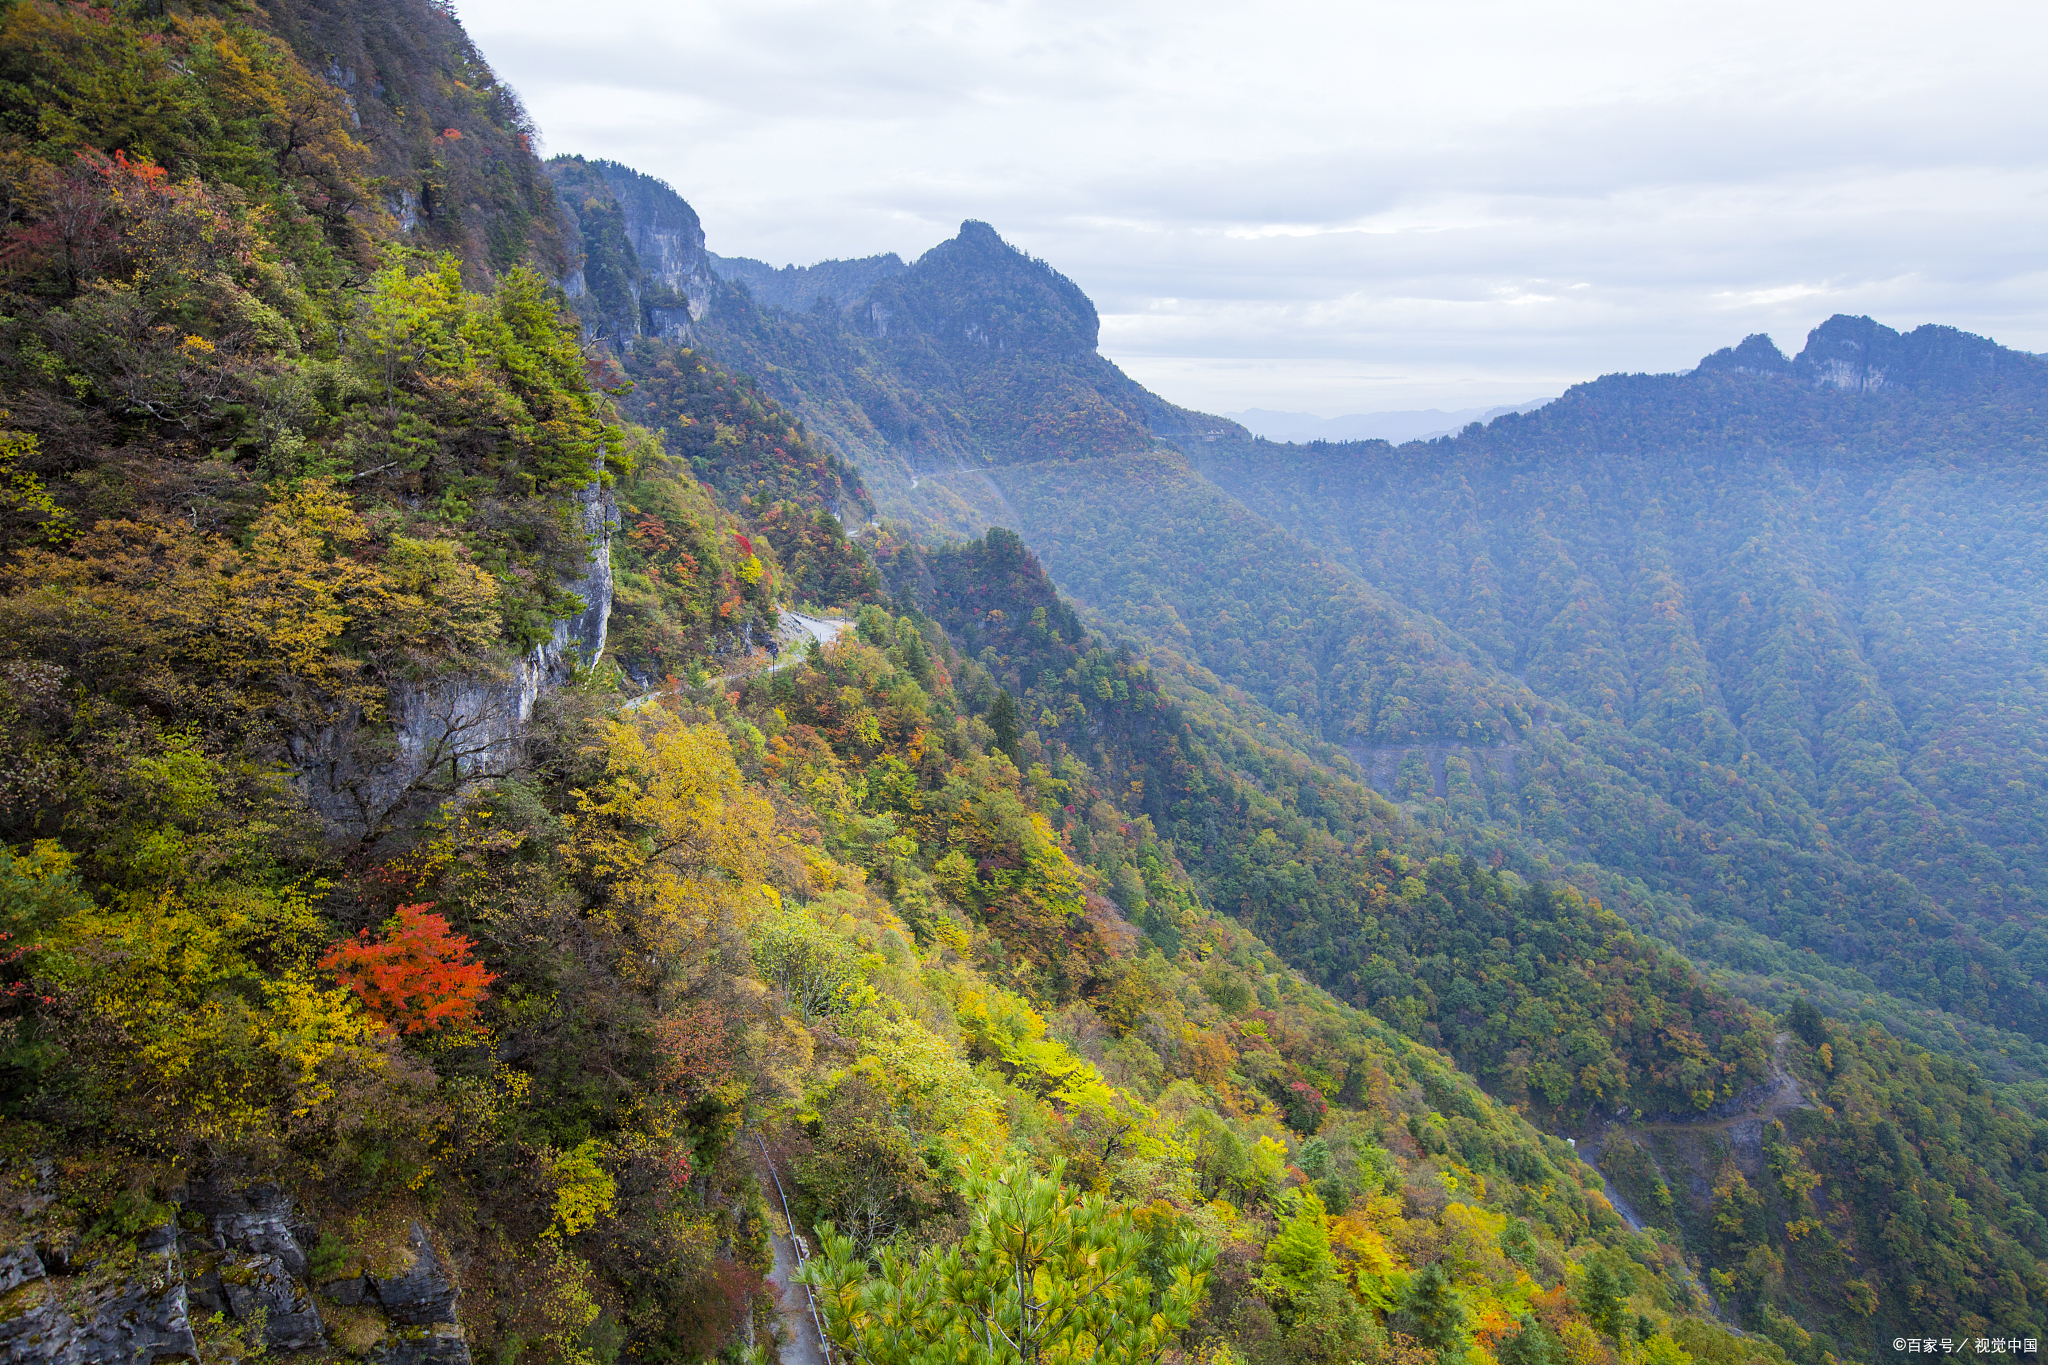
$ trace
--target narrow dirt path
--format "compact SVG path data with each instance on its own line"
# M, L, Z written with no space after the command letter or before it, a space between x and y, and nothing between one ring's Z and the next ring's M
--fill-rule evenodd
M782 1365L831 1365L831 1353L824 1343L808 1288L794 1279L797 1271L807 1256L807 1248L792 1223L778 1174L758 1134L755 1138L760 1155L760 1172L766 1176L766 1188L772 1192L768 1209L774 1262L769 1279L774 1287L780 1324L778 1358Z
M1780 1032L1774 1040L1768 1088L1748 1099L1737 1112L1720 1116L1627 1123L1602 1123L1591 1126L1574 1143L1578 1155L1601 1177L1603 1192L1613 1209L1633 1231L1643 1232L1645 1224L1598 1168L1605 1142L1612 1135L1628 1136L1658 1132L1725 1135L1730 1152L1754 1152L1760 1160L1763 1126L1785 1113L1814 1106L1784 1063L1789 1034ZM1689 1283L1716 1318L1732 1328L1709 1290L1688 1270L1680 1277Z
M1725 1131L1752 1124L1760 1126L1788 1112L1815 1107L1786 1067L1784 1057L1789 1034L1781 1032L1775 1036L1770 1077L1771 1088L1738 1113L1717 1118L1663 1120L1615 1126L1646 1131L1681 1130L1693 1133Z

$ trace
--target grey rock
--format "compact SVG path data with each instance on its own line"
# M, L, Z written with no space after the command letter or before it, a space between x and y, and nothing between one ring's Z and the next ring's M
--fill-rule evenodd
M409 1228L410 1266L402 1274L390 1277L370 1277L377 1301L394 1323L413 1326L455 1322L455 1305L459 1292L441 1259L421 1225L415 1221Z
M250 1258L240 1258L220 1277L231 1313L239 1320L249 1321L260 1311L264 1316L264 1340L271 1349L290 1350L316 1345L322 1340L323 1326L316 1306L304 1287L288 1270L278 1255L263 1255Z
M215 1233L228 1248L257 1256L277 1257L291 1276L304 1276L309 1262L281 1215L232 1214L217 1217L214 1222Z
M0 1295L10 1292L25 1283L46 1277L45 1268L31 1245L24 1243L13 1247L0 1254Z
M74 1340L64 1356L51 1358L86 1365L151 1365L155 1360L181 1356L198 1361L198 1346L191 1327L186 1289L182 1281L162 1288L158 1278L139 1281L104 1304Z
M394 812L425 802L438 802L466 785L504 775L512 766L520 736L540 696L570 681L577 666L593 664L604 652L615 588L609 548L617 510L600 483L594 482L576 494L579 525L589 539L589 552L578 572L561 585L584 602L581 612L555 621L551 636L503 669L416 682L395 680L386 707L387 730L379 730L359 715L321 731L296 735L289 740L293 766L311 805L335 831L359 835L380 828Z
M46 1281L18 1289L0 1302L0 1360L10 1365L41 1365L45 1362L71 1362L83 1360L76 1350L79 1334L76 1322L57 1301L53 1288Z
M422 1332L402 1332L388 1337L370 1352L369 1359L375 1365L471 1365L472 1357L461 1328L451 1323L437 1323Z
M225 1314L231 1312L223 1283L217 1268L210 1265L196 1273L188 1273L186 1284L189 1314L195 1320L204 1321L217 1313Z
M260 1256L278 1256L292 1276L304 1276L309 1263L291 1225L295 1215L290 1196L274 1183L261 1182L237 1189L209 1186L195 1189L186 1203L191 1209L209 1215L214 1247Z
M329 1281L317 1286L317 1293L337 1304L354 1308L375 1299L367 1277L358 1276L352 1278Z

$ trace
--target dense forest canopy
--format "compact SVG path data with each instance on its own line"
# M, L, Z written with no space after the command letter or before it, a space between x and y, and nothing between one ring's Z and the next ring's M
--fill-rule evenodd
M1793 359L1754 337L1683 376L1610 376L1541 411L1424 446L1276 447L1150 395L1098 354L1096 310L1074 283L975 221L930 253L778 272L709 256L696 214L670 187L612 161L534 157L531 125L444 4L91 5L11 0L0 21L0 1349L9 1361L760 1362L823 1332L846 1359L1462 1365L1820 1365L1877 1358L1908 1329L2023 1341L2048 1326L2048 1026L2043 994L2040 362L1951 330L1834 319Z

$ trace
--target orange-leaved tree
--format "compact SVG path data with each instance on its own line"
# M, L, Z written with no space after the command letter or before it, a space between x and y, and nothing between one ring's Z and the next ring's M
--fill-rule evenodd
M318 964L361 999L366 1008L383 1024L411 1035L472 1022L494 976L471 957L473 944L467 936L451 932L446 918L429 912L431 905L399 905L381 940L372 941L367 930L332 945Z

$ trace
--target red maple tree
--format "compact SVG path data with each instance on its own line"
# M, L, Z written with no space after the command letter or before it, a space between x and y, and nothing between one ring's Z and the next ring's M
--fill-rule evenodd
M399 905L381 940L373 941L367 930L332 945L317 964L360 998L371 1014L386 1026L413 1034L472 1023L494 976L471 957L473 945L468 936L452 933L445 917L430 913L431 904Z

